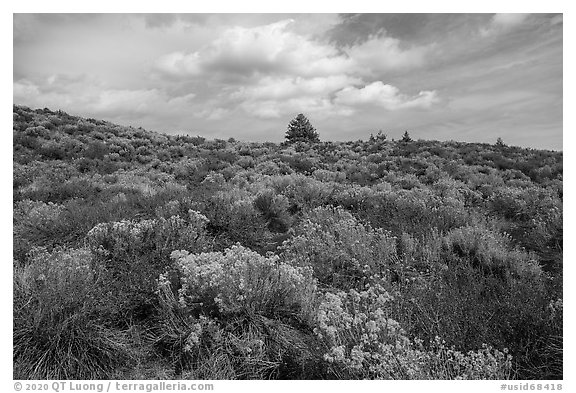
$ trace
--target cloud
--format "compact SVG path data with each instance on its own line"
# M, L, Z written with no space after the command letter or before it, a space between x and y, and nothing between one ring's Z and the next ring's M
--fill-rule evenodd
M180 52L174 52L161 57L156 63L156 69L168 75L175 76L197 76L203 73L208 74L218 73L246 77L250 77L259 74L294 74L311 76L328 75L341 72L348 66L349 60L341 55L334 47L311 40L289 29L294 21L290 19L252 28L236 26L225 30L220 36L204 47L191 53Z
M171 76L197 76L201 74L202 70L200 62L200 57L198 53L185 54L181 52L174 52L161 57L156 61L155 68Z
M89 107L95 112L106 115L116 114L118 115L122 114L143 115L159 110L166 111L166 110L173 111L175 107L184 110L196 96L192 93L178 97L169 97L163 91L156 89L122 90L114 89L104 90L95 95L95 99Z
M399 40L394 38L373 36L367 40L360 44L347 47L344 50L349 58L353 59L354 67L358 73L367 74L381 73L382 71L386 71L404 69L410 69L416 67L421 66L425 63L426 57L433 49L433 45L423 46L416 46L406 49L401 49Z
M438 101L438 97L436 91L422 91L417 95L412 97L401 93L397 87L377 81L360 88L354 87L347 87L336 93L335 103L350 106L372 105L381 107L391 111L410 108L428 108Z
M331 76L306 78L300 77L267 77L263 78L254 85L242 87L232 95L233 98L254 100L281 99L290 98L300 96L326 96L347 86L354 84L360 83L361 79L352 77L345 75L335 75Z
M413 97L401 93L397 87L377 81L359 88L352 85L361 83L361 79L354 79L343 76L322 78L264 79L259 85L242 89L231 97L240 101L238 107L251 115L261 118L278 118L296 112L316 113L318 117L323 118L330 116L349 116L355 113L362 107L378 107L393 111L404 109L427 109L439 101L436 91L422 91Z
M352 84L361 82L360 78L354 78L344 75L333 75L335 76L306 78L298 77L268 77L261 79L256 85L243 87L229 97L234 101L238 102L237 106L249 115L264 119L277 118L299 112L316 113L318 118L323 118L329 116L348 116L353 113L352 109L335 105L332 99L336 92Z
M178 21L178 14L173 14L162 13L160 14L147 14L143 15L144 20L146 28L165 28L170 27Z
M190 52L178 51L161 56L155 63L156 71L174 81L205 83L221 87L214 89L211 99L216 99L214 104L206 104L207 108L197 115L207 118L219 118L231 112L217 112L217 108L237 108L252 116L265 119L277 118L294 112L303 111L321 116L349 116L355 112L360 101L351 99L354 94L365 95L375 88L390 85L374 84L359 90L353 86L364 85L375 77L381 77L388 71L412 69L423 65L433 46L416 46L404 48L398 39L382 36L372 36L360 43L338 47L332 42L324 41L304 32L311 30L308 18L306 23L292 19L285 19L266 24L248 27L235 26L224 29L212 40L202 47ZM391 110L412 107L424 108L437 98L434 92L424 92L415 97L408 97L399 93L397 89L385 97L385 92L380 90L377 102Z
M563 14L557 14L559 15L555 15L550 18L550 24L553 25L563 24Z
M507 32L510 31L524 23L524 22L530 14L514 13L498 13L493 16L488 26L481 29L480 34L484 37L486 37Z
M195 95L194 93L173 97L162 90L154 88L148 89L124 89L108 88L88 77L74 77L58 75L53 75L34 81L23 79L18 80L13 83L13 97L15 103L24 103L28 106L57 108L84 113L88 113L93 116L101 116L107 118L123 118L131 116L147 116L154 113L175 113L183 111L193 103Z
M500 14L495 14L492 20L492 23L497 26L507 27L505 28L513 27L520 24L527 18L528 14L514 13L498 13Z
M349 116L355 113L354 109L344 106L335 105L334 102L327 97L311 97L296 97L284 100L249 100L239 104L242 110L250 115L263 119L272 119L304 112L308 114L315 114L317 119L323 119L336 116Z
M207 120L220 120L227 116L231 112L229 109L218 107L213 107L215 108L210 108L202 110L198 112L194 113L194 116L198 118L203 118Z
M177 51L162 56L155 63L156 70L163 74L174 77L197 77L201 75L213 76L216 74L246 79L255 76L285 75L308 77L326 76L352 73L367 75L390 70L424 65L426 56L431 51L431 46L402 48L398 39L374 36L362 43L339 48L332 43L320 41L298 32L298 26L292 18L261 26L247 27L236 26L226 29L214 40L200 49L191 52Z
M14 101L26 102L30 99L36 97L40 95L40 91L38 86L27 80L21 80L13 83L13 93Z

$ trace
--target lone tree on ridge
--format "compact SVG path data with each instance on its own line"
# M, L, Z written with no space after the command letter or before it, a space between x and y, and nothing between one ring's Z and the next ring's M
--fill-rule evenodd
M315 128L311 124L304 114L300 113L288 124L288 128L285 137L288 143L303 142L312 143L316 143L320 142L318 133L317 133Z
M412 139L409 134L408 131L405 131L401 140L403 142L412 142Z

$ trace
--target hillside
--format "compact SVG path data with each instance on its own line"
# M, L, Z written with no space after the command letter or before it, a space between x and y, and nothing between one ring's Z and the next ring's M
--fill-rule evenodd
M359 379L457 379L562 379L562 153L508 146L434 141L391 141L381 133L365 141L283 144L212 140L201 137L166 135L57 112L14 106L14 379L119 378L267 379L272 378ZM58 361L67 352L67 362Z

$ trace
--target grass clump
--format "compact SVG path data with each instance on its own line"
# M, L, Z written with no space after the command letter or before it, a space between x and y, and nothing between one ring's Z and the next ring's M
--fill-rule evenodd
M83 379L106 378L117 368L131 363L133 357L130 350L127 336L122 332L109 327L105 320L106 306L103 302L102 285L98 271L94 266L92 257L89 251L84 249L74 249L50 252L36 251L31 258L30 264L16 269L14 276L14 354L14 379Z

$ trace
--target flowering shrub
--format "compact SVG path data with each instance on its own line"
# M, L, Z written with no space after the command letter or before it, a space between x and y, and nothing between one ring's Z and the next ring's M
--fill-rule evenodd
M42 299L42 303L59 302L70 304L80 302L97 278L96 273L92 268L93 263L90 251L85 249L49 252L40 248L35 248L30 252L31 259L30 264L22 268L15 277L15 291L20 295L39 295L38 300ZM43 298L42 294L49 295Z
M387 292L378 286L359 292L353 289L346 292L326 293L320 305L317 318L318 326L315 330L316 334L326 343L328 350L324 356L325 360L343 368L347 375L341 377L372 378L401 378L401 374L407 372L402 365L396 364L396 357L399 351L405 359L409 345L409 341L399 324L390 318L387 312L388 302L391 298Z
M309 266L313 268L315 277L322 283L342 288L363 287L368 277L374 274L387 275L389 265L395 263L396 257L395 239L388 233L380 229L373 229L360 223L349 213L340 208L320 207L312 211L295 230L295 236L282 245L284 258L300 266Z
M296 317L306 319L312 306L315 290L315 284L310 268L296 267L280 261L277 256L264 257L238 244L222 252L191 254L186 251L174 251L172 255L182 286L179 290L179 302L182 307L191 307L203 311L226 315L248 312L273 317ZM161 276L161 285L166 285L166 276Z
M191 378L255 378L259 379L276 377L289 372L297 372L302 375L302 364L311 358L305 335L291 325L301 327L313 323L316 286L310 269L292 266L282 262L276 256L264 257L241 246L234 246L223 252L192 254L185 251L174 251L172 255L180 286L178 290L173 287L168 274L160 275L158 289L162 322L157 345L165 350L177 369L187 370L186 375Z
M153 303L155 287L155 280L158 276L170 263L170 253L176 249L187 249L193 251L204 251L210 248L210 243L204 229L208 221L206 217L196 211L190 210L186 220L178 216L136 221L123 220L125 221L98 224L87 234L87 241L91 250L104 264L110 280L107 284L117 296L118 308L139 309Z
M411 341L398 322L390 317L390 302L393 298L381 285L377 284L364 291L349 290L348 292L326 293L319 307L315 332L325 343L327 350L323 358L333 365L332 372L339 378L378 379L504 379L508 376L511 358L505 354L486 346L477 352L471 351L466 354L447 347L438 337L428 350L424 348L421 341Z
M205 216L191 209L186 220L177 215L168 218L160 217L155 219L135 221L125 220L117 222L99 224L89 231L87 238L92 251L99 255L114 259L152 252L158 255L168 255L173 249L185 247L196 250L203 250L207 245L204 229L209 220Z
M437 336L430 346L424 358L425 359L426 379L454 379L477 380L486 380L490 379L501 380L510 379L512 366L512 357L506 348L502 351L497 350L488 345L483 344L481 349L464 353L446 345L444 341Z

